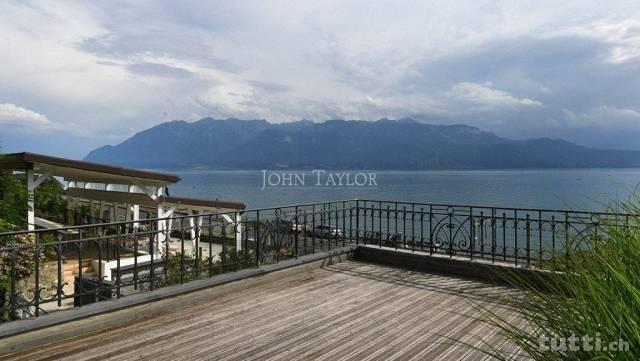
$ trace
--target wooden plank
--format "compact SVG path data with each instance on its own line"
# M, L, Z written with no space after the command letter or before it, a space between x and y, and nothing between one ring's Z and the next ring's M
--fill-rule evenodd
M326 268L292 276L239 291L161 316L147 319L118 328L55 343L30 352L11 356L17 360L129 360L182 360L205 359L228 360L279 360L302 359L335 360L339 359L372 360L450 359L463 360L481 359L485 355L451 342L444 335L474 343L485 339L498 344L502 342L490 327L469 317L478 314L473 305L480 303L496 309L517 320L513 313L492 302L496 294L512 292L507 289L477 282L439 275L428 274L357 262L344 262Z

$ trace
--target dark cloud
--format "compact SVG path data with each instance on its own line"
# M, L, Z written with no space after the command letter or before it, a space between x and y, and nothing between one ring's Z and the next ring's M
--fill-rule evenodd
M241 68L224 59L215 56L209 45L205 35L173 33L167 30L161 31L150 31L146 33L138 34L120 33L115 30L115 32L93 37L86 38L76 44L77 48L82 51L94 54L107 59L129 60L138 56L164 56L188 61L203 67L219 70L230 73L237 73Z
M602 41L576 36L561 36L552 38L525 37L495 42L479 49L436 61L426 60L414 68L424 77L407 77L401 81L397 91L406 93L423 92L432 92L463 82L487 84L492 88L500 89L516 97L534 99L542 103L544 107L522 107L515 109L478 110L451 106L453 112L445 116L450 122L464 122L491 129L504 135L522 138L534 136L555 136L567 138L580 143L610 148L631 148L640 149L640 142L632 138L640 135L640 126L634 127L634 119L630 118L626 127L626 134L620 130L620 124L615 123L624 109L639 109L640 98L640 61L614 63L606 61L611 45ZM568 119L568 111L584 115Z

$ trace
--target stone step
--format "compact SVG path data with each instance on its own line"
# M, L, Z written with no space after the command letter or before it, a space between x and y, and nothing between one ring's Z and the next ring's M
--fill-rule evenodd
M78 265L78 264L82 264L83 266L87 266L91 264L91 260L84 260L80 263L77 261L79 260L66 260L62 262L62 266L65 267L77 267Z
M63 274L79 274L79 270L76 266L75 268L69 268L63 269ZM94 272L93 267L89 266L84 266L86 267L82 267L82 272L83 274L89 272Z

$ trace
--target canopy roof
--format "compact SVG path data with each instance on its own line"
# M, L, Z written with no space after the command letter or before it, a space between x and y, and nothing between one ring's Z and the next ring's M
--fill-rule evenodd
M26 152L3 155L0 159L0 169L11 169L15 170L26 169L32 169L40 174L48 173L52 176L62 177L68 181L122 184L139 184L155 186L163 186L172 183L177 183L180 179L177 175L166 173L162 173L136 169L126 168L90 162L62 158Z
M107 191L76 188L67 188L67 195L71 197L101 201L135 204L147 207L154 207L157 203L153 200L143 193L134 193L114 191ZM176 206L178 209L185 208L193 210L206 211L245 210L245 204L236 202L179 197L162 196L158 199L167 207Z

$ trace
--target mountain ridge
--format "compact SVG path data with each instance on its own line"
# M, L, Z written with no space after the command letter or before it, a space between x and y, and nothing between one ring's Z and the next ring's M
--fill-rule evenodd
M397 120L384 119L372 121L331 119L321 123L308 121L274 124L263 120L215 119L207 117L194 122L176 120L163 123L137 133L116 146L107 145L90 152L84 160L134 167L173 169L260 169L283 168L310 169L315 168L401 170L457 169L590 168L621 167L640 167L640 151L600 150L577 145L561 139L541 138L522 140L512 140L465 124L439 125L419 122L409 118Z

